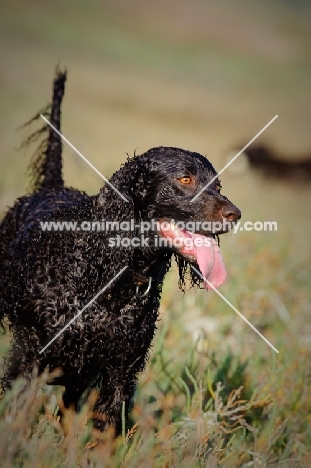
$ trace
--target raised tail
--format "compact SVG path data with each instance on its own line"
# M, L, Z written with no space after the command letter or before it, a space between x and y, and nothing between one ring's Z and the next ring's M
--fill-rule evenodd
M55 189L63 187L64 183L62 175L62 139L55 130L48 124L44 124L41 128L32 134L23 142L22 146L24 147L37 140L42 135L47 136L40 144L37 150L33 156L29 168L31 180L32 191L36 191L47 188ZM67 76L66 71L62 72L57 69L53 84L53 94L52 103L26 123L24 127L37 120L42 120L40 114L44 115L57 130L61 132L61 106L65 89L65 84Z
M64 185L62 174L62 139L49 125L49 132L47 148L45 154L45 159L42 165L41 173L42 181L41 187L58 187ZM50 123L59 131L61 131L61 105L65 90L66 72L62 72L58 71L54 80L53 87L53 97L52 101Z

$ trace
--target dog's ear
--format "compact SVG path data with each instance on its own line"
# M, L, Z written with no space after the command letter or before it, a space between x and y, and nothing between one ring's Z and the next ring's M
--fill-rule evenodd
M152 179L152 175L149 166L149 164L145 164L141 161L137 161L136 172L135 176L132 181L131 188L131 194L136 203L140 205L148 192Z
M114 212L117 220L125 216L129 219L134 219L149 218L155 216L154 205L155 207L154 197L157 192L157 187L159 187L159 178L161 178L161 172L160 167L163 163L161 163L160 154L157 153L157 149L152 149L142 155L131 157L121 167L118 171L114 173L109 182L114 187L118 190L119 194L115 191L107 183L103 188L97 198L97 202L102 206L104 217L107 210L107 216ZM126 201L121 199L120 192L126 199ZM104 208L106 204L112 208L106 209ZM117 208L122 206L122 212Z
M101 210L103 217L108 216L111 220L115 219L127 221L136 218L137 213L140 209L140 205L139 201L143 198L146 191L146 183L148 170L144 162L139 155L130 159L116 172L113 175L100 191L99 195L95 198L96 207Z
M144 155L128 158L127 162L121 166L121 167L118 171L114 173L109 182L121 192L129 201L130 198L137 208L141 203L147 193L157 168L153 168L153 161Z

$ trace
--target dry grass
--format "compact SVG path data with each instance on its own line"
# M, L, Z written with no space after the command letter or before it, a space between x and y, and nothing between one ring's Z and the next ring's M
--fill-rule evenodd
M0 428L1 432L0 455L4 467L27 466L79 466L204 467L308 467L310 462L311 434L310 414L311 408L309 396L311 385L310 348L311 329L306 321L311 302L307 272L308 265L295 257L292 245L281 245L276 249L274 243L266 240L252 253L252 264L243 265L243 261L232 264L233 284L228 281L226 295L281 352L277 355L216 296L205 291L188 291L185 295L177 291L174 270L166 280L158 331L147 368L141 374L129 423L124 429L123 436L114 441L112 432L100 434L92 430L89 419L96 394L78 415L67 411L64 431L57 419L57 406L60 402L61 388L45 386L46 376L34 380L28 391L20 396L21 382L17 383L12 392L4 396L0 406ZM235 246L234 258L242 258L254 242L244 234L243 242ZM287 252L287 269L279 277L278 263L282 261L283 252Z

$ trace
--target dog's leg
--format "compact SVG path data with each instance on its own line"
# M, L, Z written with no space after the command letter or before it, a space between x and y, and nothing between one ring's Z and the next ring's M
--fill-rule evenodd
M62 396L62 401L61 401L57 415L59 418L60 423L64 429L65 433L69 432L68 429L66 422L65 424L66 419L64 416L66 410L72 410L76 412L79 410L79 403L82 396L85 390L85 388L78 385L66 385L65 390Z
M134 381L129 380L121 383L114 382L108 386L105 386L100 389L98 398L94 408L94 428L102 431L109 426L114 426L116 436L120 435L122 431L122 413L124 410L124 420L127 421L130 407L134 392L135 385Z
M77 412L78 408L79 401L85 389L78 386L66 386L65 391L62 398L63 400L64 408L68 410L70 408Z

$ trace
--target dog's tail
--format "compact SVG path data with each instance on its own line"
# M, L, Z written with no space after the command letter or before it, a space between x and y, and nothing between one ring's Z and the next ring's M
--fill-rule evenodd
M45 123L41 128L33 133L22 143L22 148L37 140L42 134L47 136L41 143L32 158L29 168L31 181L32 191L37 191L46 188L52 188L56 189L64 186L62 174L62 141L61 137L49 124ZM41 118L41 114L45 117L56 130L61 131L61 106L64 94L67 74L57 69L53 84L53 94L52 103L26 123L24 127Z

